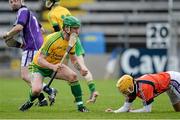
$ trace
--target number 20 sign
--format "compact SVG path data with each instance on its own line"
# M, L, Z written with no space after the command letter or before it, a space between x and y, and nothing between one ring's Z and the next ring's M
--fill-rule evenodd
M169 28L169 24L167 23L148 23L146 27L146 42L147 48L167 48L169 45L169 41L170 37L168 36L170 36L169 33L170 35Z

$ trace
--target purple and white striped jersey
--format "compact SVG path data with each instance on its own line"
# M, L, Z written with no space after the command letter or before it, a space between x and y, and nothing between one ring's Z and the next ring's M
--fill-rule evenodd
M41 46L43 42L43 37L41 31L40 26L36 18L32 12L25 6L22 6L18 11L18 12L15 24L13 25L15 25L19 24L23 26L23 30L20 34L22 38L23 42L24 45L23 50L38 50Z

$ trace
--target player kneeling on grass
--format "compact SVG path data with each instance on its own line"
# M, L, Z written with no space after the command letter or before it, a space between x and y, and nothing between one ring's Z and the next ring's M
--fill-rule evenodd
M122 94L126 96L126 100L123 106L116 110L108 109L107 108L106 112L112 112L116 113L123 112L151 112L152 104L154 98L164 92L167 92L172 104L175 111L179 112L180 110L180 73L178 72L173 71L169 71L167 72L162 72L155 74L146 74L136 79L129 75L123 75L118 81L116 85L119 90ZM144 106L144 107L140 109L132 110L131 109L132 102L136 99L137 96L141 98L143 100Z
M53 72L57 71L57 73L55 77L57 79L62 79L68 81L71 88L72 94L74 95L76 104L77 104L78 110L78 111L83 112L88 112L87 108L83 105L81 88L79 83L77 79L77 74L65 64L60 64L60 62L66 52L69 43L67 42L73 39L78 39L77 35L79 34L80 28L80 21L76 18L72 16L69 16L64 19L63 24L63 30L58 32L53 33L47 36L47 37L41 48L35 56L32 63L29 68L32 74L32 93L30 93L30 99L24 104L20 107L20 110L23 111L27 110L33 105L33 101L38 97L41 91L42 86L42 82L45 76L46 77L51 77L53 73ZM75 46L71 49L70 53L70 57L72 64L77 65L78 64L80 71L84 76L87 74L87 70L85 66L79 62L75 54ZM74 35L76 36L71 36Z

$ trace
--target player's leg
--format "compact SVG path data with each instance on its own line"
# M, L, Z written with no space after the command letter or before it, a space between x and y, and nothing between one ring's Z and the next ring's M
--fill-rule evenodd
M28 84L30 87L31 85L29 73L28 67L27 66L25 67L21 67L21 69L22 73L21 71L23 78L22 76L23 80L25 80ZM41 92L39 96L38 95L38 100L39 102L35 105L42 106L47 106L48 104L46 99L43 93Z
M21 66L21 77L31 88L31 82L29 74L29 70L28 67L31 62L33 58L35 53L37 52L35 51L25 51L22 53ZM41 106L47 106L48 105L44 95L42 92L38 98L39 102L38 105Z
M94 83L92 74L86 66L84 60L83 56L81 55L82 56L78 56L78 60L85 66L83 67L86 67L88 71L87 75L83 77L86 79L88 87L90 92L90 96L88 100L87 99L87 103L95 103L96 100L99 95L98 91L96 91L95 83Z
M21 66L21 77L31 88L31 83L29 77L28 73L29 75L28 71L29 72L28 70L28 66Z
M173 107L176 112L180 112L180 102L179 102L175 104L174 103Z
M167 93L170 99L172 104L175 111L180 111L180 88L179 90L180 84L180 73L171 71L167 73L171 74L170 75L171 81L170 82L170 86L168 87L170 87L167 91Z
M26 81L27 82L30 87L31 85L29 76L29 72L28 67L31 62L32 62L33 58L37 51L24 51L22 55L21 66L21 75L22 79ZM50 96L48 96L50 103L51 106L55 101L55 99L57 91L56 89L52 88L44 89L46 88L46 84L44 82L43 85L43 91L47 93ZM44 99L45 97L43 93L41 93L38 99L39 99L39 103L35 105L42 106L47 106L47 101L44 101ZM43 101L41 101L42 99Z
M169 97L173 107L175 111L179 112L180 110L180 98L178 98L178 97L174 91L172 87L167 91L167 93Z
M61 69L57 71L59 72L57 73L56 78L58 79L62 79L68 81L71 88L71 91L75 99L76 104L78 108L78 111L83 112L88 112L87 108L84 106L82 98L82 92L81 87L77 79L77 74L67 66L63 64Z
M21 66L21 78L30 86L31 86L31 82L29 74L29 68L28 70L29 65L33 59L33 58L37 51L29 51L27 50L22 53ZM47 106L48 104L46 99L45 98L44 94L42 92L38 98L39 102L39 103L35 105L42 106Z
M89 73L85 76L83 77L86 79L88 87L90 92L90 96L88 100L87 99L87 103L93 103L97 100L96 99L99 95L99 94L96 90L95 83L93 82L93 78L92 74L88 68L86 66L84 60L84 56L85 52L83 48L79 39L78 40L76 44L76 48L75 51L76 49L76 54L78 59L81 63L82 64L87 68L88 72ZM79 68L77 67L76 69L78 70Z
M31 108L33 104L35 99L38 98L41 94L42 88L42 84L43 76L41 74L37 73L32 73L31 78L32 78L31 83L31 87L32 85L29 95L29 99L19 108L20 109L18 110L25 111Z

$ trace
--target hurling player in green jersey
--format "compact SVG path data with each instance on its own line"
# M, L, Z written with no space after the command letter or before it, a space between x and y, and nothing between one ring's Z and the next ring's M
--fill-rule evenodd
M71 15L70 11L66 8L62 7L60 4L60 0L44 0L46 1L45 4L46 8L48 8L50 10L48 14L48 18L49 22L53 28L55 32L60 31L62 29L62 25L64 17ZM90 92L90 96L88 100L87 99L87 103L95 103L96 100L99 95L98 91L96 91L95 83L94 83L92 74L88 68L87 71L88 69L88 74L85 76L83 77L86 79L88 87ZM76 43L76 45L75 52L79 60L79 62L80 60L82 65L83 63L86 67L84 59L85 52L80 40L79 38ZM64 63L67 65L69 60L69 58L68 56ZM75 68L78 69L78 66Z
M57 72L55 78L60 80L64 80L68 82L71 88L71 91L73 95L74 96L78 111L83 112L88 112L88 110L84 105L82 99L82 93L80 85L77 79L77 75L71 68L64 64L60 64L60 62L65 54L69 44L69 40L73 37L70 37L75 34L76 36L73 38L78 39L78 35L80 31L80 21L76 18L72 16L69 16L64 19L63 23L63 27L61 31L53 33L47 36L45 41L40 49L35 56L32 63L29 67L29 69L31 72L31 78L32 86L30 95L29 100L24 103L20 108L21 111L25 111L31 108L35 99L38 97L41 91L43 79L46 77L52 77L53 73L53 72ZM85 65L78 61L77 57L75 53L75 46L71 48L70 55L71 62L74 66L78 66L79 70L83 76L87 75L88 71Z

